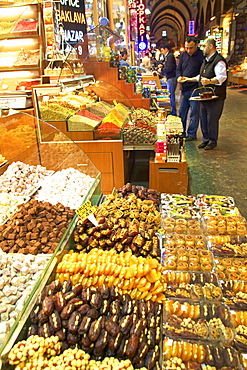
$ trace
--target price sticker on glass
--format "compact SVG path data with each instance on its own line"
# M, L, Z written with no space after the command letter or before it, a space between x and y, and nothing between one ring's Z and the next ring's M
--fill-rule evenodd
M87 201L87 202L81 205L76 211L76 212L78 215L82 220L83 222L85 219L89 219L95 226L98 226L98 223L94 215L94 212L95 214L97 208L96 207L92 205L90 201Z

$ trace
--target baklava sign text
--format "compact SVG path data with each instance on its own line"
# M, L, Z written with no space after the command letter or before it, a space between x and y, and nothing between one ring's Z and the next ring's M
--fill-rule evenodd
M59 22L63 23L64 27L66 41L72 45L74 45L80 41L84 42L84 37L86 33L86 26L85 7L84 0L60 0L60 7L57 11L57 17Z

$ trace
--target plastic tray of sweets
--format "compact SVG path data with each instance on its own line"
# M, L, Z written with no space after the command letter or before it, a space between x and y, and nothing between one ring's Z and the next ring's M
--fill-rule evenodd
M164 231L164 233L166 233L173 234L171 233L180 234L201 235L203 234L203 230L201 226L201 224L199 220L195 218L188 218L186 219L182 217L171 217L165 216L167 217L161 217L161 225Z
M247 281L247 262L245 259L241 258L226 258L218 257L214 259L214 260L216 271L219 280L240 280Z
M189 339L213 342L218 342L225 345L231 345L234 339L235 332L228 307L218 302L214 303L205 303L195 302L190 299L178 299L176 300L166 300L163 305L163 333L167 336L173 339Z
M211 252L206 250L192 250L176 249L171 252L167 252L167 250L163 248L161 251L161 263L165 270L191 271L197 271L208 272L213 271L214 267L214 263L213 256Z
M206 244L206 239L201 235L186 235L178 234L174 235L166 234L162 236L162 248L167 249L167 251L177 249L177 248L189 250L187 249L208 249L207 242Z
M245 236L217 236L207 237L207 244L210 249L214 255L214 256L221 257L247 257L247 237Z
M180 340L175 341L170 338L165 338L163 341L163 370L174 368L175 369L181 369L214 370L241 370L243 369L241 364L238 352L235 348L226 346L205 345L199 342Z
M245 281L237 281L229 280L227 281L221 281L221 287L223 294L224 299L224 303L226 303L230 309L235 310L233 309L242 310L247 310L247 282Z
M162 276L164 289L164 293L167 298L175 299L180 298L185 298L202 301L202 300L209 301L218 301L222 299L222 291L219 285L216 273L185 272L175 271L164 271Z

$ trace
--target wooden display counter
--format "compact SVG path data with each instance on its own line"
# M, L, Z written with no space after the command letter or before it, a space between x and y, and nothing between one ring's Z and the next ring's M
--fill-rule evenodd
M186 162L173 163L155 163L154 160L150 160L149 165L149 187L156 190L160 192L169 193L174 193L188 195L188 167Z
M87 155L101 173L102 179L102 190L103 194L110 194L114 188L121 188L124 184L124 164L123 145L121 140L100 140L98 141L77 141L75 142Z
M92 90L103 100L107 102L111 103L115 100L119 103L121 103L128 107L143 108L149 110L150 108L150 98L143 98L141 94L135 94L135 83L128 83L124 80L118 80L118 68L110 67L110 62L106 62L94 61L89 59L84 63L84 68L87 75L94 75L95 79L99 82L94 85L91 85L90 88Z
M240 85L247 85L247 79L245 79L242 77L235 77L235 74L240 72L242 71L229 71L228 74L228 82L233 84Z

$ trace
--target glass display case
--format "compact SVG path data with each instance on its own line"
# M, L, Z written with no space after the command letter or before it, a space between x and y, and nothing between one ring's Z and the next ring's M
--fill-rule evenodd
M14 342L20 332L25 321L30 312L33 302L37 299L37 295L46 283L60 255L62 255L75 227L78 217L75 211L81 205L88 201L93 205L98 204L102 195L101 186L101 174L83 151L67 136L53 126L25 113L17 112L0 118L0 152L2 161L0 165L0 195L6 196L23 195L22 190L31 183L32 177L24 176L26 169L18 171L14 181L6 179L5 175L11 167L17 167L21 164L25 166L32 166L36 169L44 168L48 173L46 177L37 182L26 196L25 202L42 202L54 210L60 204L71 212L71 218L67 220L65 227L57 237L53 252L42 250L31 251L31 244L26 240L27 236L18 239L24 239L23 244L25 248L21 250L17 248L12 252L7 251L1 246L0 256L1 264L7 258L18 258L22 254L22 259L29 258L32 253L39 259L38 263L45 260L44 267L39 276L33 279L33 285L29 290L17 312L20 312L12 320L10 325L7 325L9 318L4 321L8 328L5 335L1 331L0 346L0 357L4 357L7 346ZM5 220L4 230L10 228L16 217L22 217L22 207L15 212L9 213L10 217ZM37 233L30 237L43 246L47 244L47 235L42 241L41 233L36 229ZM66 203L66 199L70 201L77 198L76 203ZM17 245L17 236L14 240L14 247ZM78 178L82 178L82 182L77 182ZM1 315L0 323L2 324L3 316ZM16 228L16 236L19 232ZM64 179L62 173L66 174ZM18 274L17 279L22 275Z

